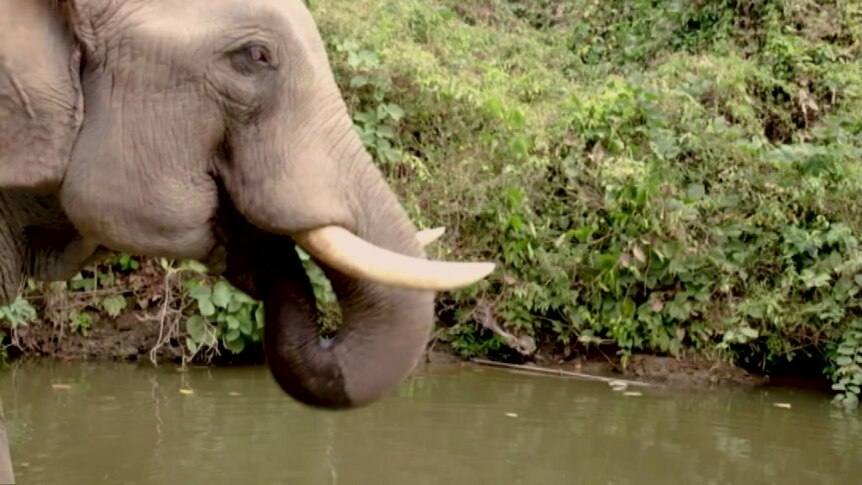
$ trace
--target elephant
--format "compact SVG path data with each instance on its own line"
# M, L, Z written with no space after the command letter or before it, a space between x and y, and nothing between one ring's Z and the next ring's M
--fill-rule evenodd
M284 392L305 405L325 409L349 409L372 404L405 379L421 358L433 323L435 294L479 282L496 269L494 263L429 260L423 246L440 233L419 232L360 140L334 76L324 44L311 13L301 0L3 0L0 4L0 304L16 298L28 276L47 281L67 279L107 251L124 251L145 256L200 260L221 272L232 284L265 304L264 350L271 376ZM296 251L297 246L312 256L328 277L340 303L343 322L334 336L320 336L314 294Z

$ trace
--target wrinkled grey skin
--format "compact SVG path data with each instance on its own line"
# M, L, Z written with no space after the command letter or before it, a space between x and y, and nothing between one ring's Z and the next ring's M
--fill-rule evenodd
M0 11L0 301L13 300L28 275L48 280L69 278L103 248L146 255L205 260L225 267L225 275L237 286L265 302L267 318L264 344L271 372L284 391L305 404L333 409L367 405L395 386L413 369L425 347L433 315L433 292L399 289L351 279L325 267L342 305L344 324L332 342L321 342L314 324L317 314L310 285L295 254L292 233L331 224L343 226L369 242L406 255L424 257L412 223L361 144L333 78L324 47L311 16L300 0L1 0Z

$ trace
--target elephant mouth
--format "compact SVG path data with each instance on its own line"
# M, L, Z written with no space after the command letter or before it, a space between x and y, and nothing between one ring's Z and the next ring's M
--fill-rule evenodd
M472 284L488 276L495 268L495 263L455 262L439 261L404 255L376 245L337 225L328 225L291 234L279 235L267 233L268 237L280 237L300 247L321 263L348 277L394 287L431 291L448 291ZM236 235L260 230L243 221L244 229L238 231L235 227L226 230L223 219L216 232L222 247L236 246L228 234ZM416 231L415 240L423 248L439 239L446 232L444 227ZM239 214L234 211L227 226L236 226ZM238 251L228 249L232 254Z

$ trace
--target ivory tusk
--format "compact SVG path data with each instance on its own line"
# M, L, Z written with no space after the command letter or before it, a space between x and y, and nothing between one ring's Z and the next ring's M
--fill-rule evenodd
M439 239L445 233L446 227L437 227L439 228L428 229L420 231L416 234L416 238L420 244L424 247L429 245Z
M295 241L309 253L324 263L350 277L398 287L436 291L446 291L470 285L489 275L495 268L495 263L470 263L437 261L407 256L373 245L343 228L336 226L327 226L293 235Z

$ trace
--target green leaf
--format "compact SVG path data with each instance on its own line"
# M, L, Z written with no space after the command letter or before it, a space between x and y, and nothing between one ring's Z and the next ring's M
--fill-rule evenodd
M394 138L396 133L392 128L388 126L382 125L383 126L378 126L376 132L378 136L386 138Z
M232 299L240 303L245 304L254 304L255 300L243 292L235 289L232 294Z
M208 271L207 267L202 263L198 261L194 260L188 260L184 261L179 265L180 269L188 270L194 272L202 274L206 274Z
M637 309L636 303L632 300L628 298L625 298L622 303L622 316L625 318L631 318L635 313Z
M203 340L201 343L202 346L207 346L212 347L217 344L217 337L215 332L205 332Z
M114 281L114 277L112 273L99 273L97 278L100 286L105 287L111 285Z
M239 315L238 319L240 324L239 329L244 335L251 335L254 329L254 326L250 315L246 312L244 312Z
M616 266L618 259L618 255L608 254L599 254L597 257L597 261L596 265L599 269L603 271L607 271L612 269Z
M232 315L228 315L226 318L226 322L229 329L232 330L236 330L240 329L241 325L240 321L236 316Z
M212 291L212 300L213 304L220 308L226 308L231 300L231 286L224 280L219 280L215 285Z
M530 147L527 139L521 136L516 136L511 138L508 142L508 146L509 150L515 157L522 158L526 158L529 154Z
M853 355L856 353L856 349L852 346L848 345L843 345L838 348L837 352L840 354L845 355Z
M701 183L693 183L688 186L687 191L688 197L693 200L696 201L703 199L706 194L706 190L705 186Z
M245 303L239 300L235 297L236 293L235 292L229 303L227 308L228 312L232 313L236 313L240 311L243 307Z
M110 316L116 318L127 306L127 299L121 295L111 295L104 297L101 301L101 305L104 311Z
M83 278L80 274L71 280L70 285L71 289L78 291L93 291L96 287L96 280L93 278Z
M197 342L191 339L186 339L186 345L189 350L192 354L195 354L199 348L199 346Z
M295 251L299 257L300 261L305 262L310 260L311 259L309 254L300 247L298 246L299 245L295 246Z
M6 306L0 306L0 320L5 320L9 321L12 328L27 327L37 316L35 308L31 305L29 301L19 295L12 303Z
M845 356L839 356L835 358L835 364L842 367L847 366L853 364L853 358Z
M200 314L206 317L210 317L216 314L216 308L213 304L211 300L207 299L198 299L198 307Z
M403 109L399 105L393 104L387 104L387 111L389 115L394 121L398 122L404 117L405 113Z
M231 341L239 339L241 339L241 335L238 329L231 329L225 334L224 339L226 341Z
M816 288L826 286L831 281L832 277L827 273L815 273L812 271L806 270L801 273L801 278L806 286L809 288Z
M754 339L758 338L759 334L760 333L756 330L749 327L743 327L739 329L739 332L750 339Z
M234 340L228 340L224 341L225 348L234 354L240 354L244 350L245 346L245 342L242 338L238 338Z
M359 88L369 84L368 79L364 76L358 75L351 78L350 83L351 88Z
M255 313L255 321L258 325L259 328L263 327L263 326L265 322L264 305L260 305L256 308Z
M201 284L203 285L196 286L190 290L189 295L192 298L198 300L207 300L211 299L212 295L212 290L209 286Z
M203 341L206 332L205 328L207 324L203 318L199 315L193 315L186 320L186 331L188 335L193 341L198 342Z

